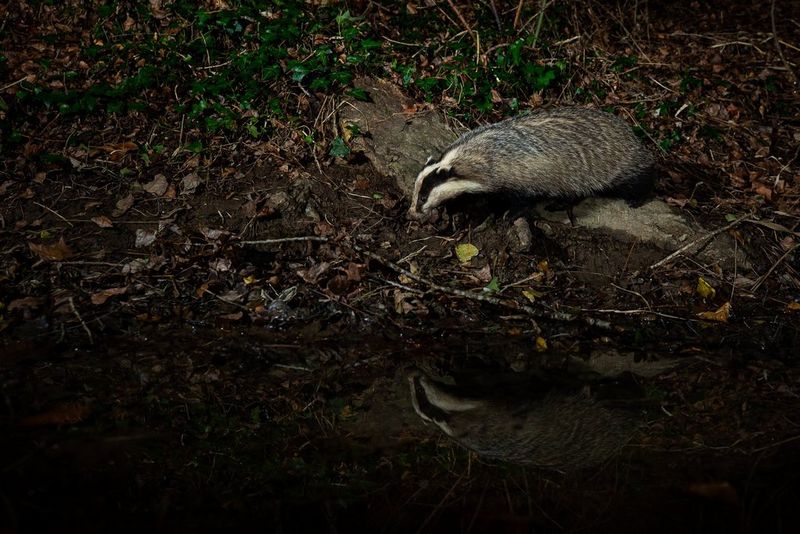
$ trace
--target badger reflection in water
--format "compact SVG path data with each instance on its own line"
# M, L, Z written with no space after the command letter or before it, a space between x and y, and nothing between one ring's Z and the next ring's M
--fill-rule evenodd
M408 375L411 391L412 406L421 418L438 426L445 434L467 448L485 457L558 470L576 469L600 463L618 452L630 439L637 427L640 415L628 405L602 398L606 393L601 385L591 388L587 386L553 387L542 388L540 383L521 388L512 386L493 386L490 397L474 391L467 393L467 389L438 382L415 370Z

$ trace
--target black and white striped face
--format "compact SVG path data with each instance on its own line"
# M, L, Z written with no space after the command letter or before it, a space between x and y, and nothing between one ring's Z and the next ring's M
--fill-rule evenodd
M434 382L429 380L425 376L418 373L413 373L407 377L410 385L412 406L419 416L425 421L436 425L450 437L456 433L449 427L449 420L453 414L468 412L484 406L480 401L458 397L445 391Z
M415 183L411 206L408 213L409 217L416 220L424 220L430 215L431 211L446 201L465 193L486 192L485 184L458 175L457 161L459 154L457 150L452 150L436 161L431 157L418 175Z

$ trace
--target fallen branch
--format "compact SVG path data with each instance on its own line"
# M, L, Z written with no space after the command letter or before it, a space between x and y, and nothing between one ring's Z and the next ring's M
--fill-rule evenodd
M585 324L608 330L613 329L612 324L605 320L562 312L538 310L526 305L521 305L515 301L465 290L443 286L428 279L415 274L394 262L383 257L358 245L351 243L340 242L339 245L349 248L358 254L374 260L388 268L411 279L427 288L425 293L432 291L481 302L516 311L524 311L529 317L564 322L572 322L580 319ZM272 239L240 241L239 245L266 245L305 241L322 242L330 242L329 238L318 236L300 236L294 237ZM539 330L538 326L534 326L536 330Z
M690 242L666 257L650 266L649 269L653 270L671 261L685 252L696 246L703 245L718 235L736 226L746 219L752 216L752 213L749 213L736 219L736 220L725 226L717 229L701 237Z
M293 242L302 242L306 241L321 242L328 242L329 238L318 236L300 236L296 237L278 238L273 239L253 240L240 241L239 245L269 245Z

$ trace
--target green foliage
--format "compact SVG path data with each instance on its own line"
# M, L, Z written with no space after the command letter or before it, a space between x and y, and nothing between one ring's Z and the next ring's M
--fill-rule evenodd
M20 122L37 114L71 116L163 113L166 108L186 117L186 127L198 127L207 133L240 132L254 138L267 135L265 116L299 123L297 99L308 93L345 94L366 102L370 95L351 84L358 73L384 75L387 69L398 74L400 83L429 101L446 97L457 105L453 112L467 119L490 112L512 113L534 93L552 89L568 77L566 62L542 59L548 36L558 27L548 10L538 41L509 29L499 33L492 23L481 29L481 56L469 34L441 41L441 18L436 10L420 10L412 16L403 8L387 10L388 24L403 31L402 39L415 45L390 42L372 23L337 4L329 7L314 7L290 0L231 2L232 9L212 10L189 0L162 3L158 19L148 3L101 2L90 15L95 25L79 57L89 68L88 72L77 70L57 73L66 83L63 89L43 83L56 66L48 60L40 61L37 83L21 82L13 102L0 102L0 109ZM12 142L13 121L0 124L5 144ZM475 6L486 20L493 20L488 6ZM131 19L146 31L130 32ZM433 67L419 59L443 58ZM331 150L343 151L347 145L332 144ZM59 46L59 33L52 34L54 46ZM0 75L6 60L0 55ZM418 47L414 54L406 47Z
M669 151L678 143L682 140L682 134L678 131L674 130L667 133L667 134L659 143L660 148L665 151Z
M331 144L331 147L329 151L329 154L336 157L347 157L350 153L350 149L345 142L341 137L336 137Z

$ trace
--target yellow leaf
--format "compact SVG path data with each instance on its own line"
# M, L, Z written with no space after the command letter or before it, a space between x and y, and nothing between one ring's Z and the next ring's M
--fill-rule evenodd
M538 262L537 266L540 272L544 273L546 274L549 270L549 264L547 260L542 260Z
M249 285L253 284L257 280L255 276L251 275L247 275L249 276L244 277L243 282L246 284L244 285Z
M791 311L800 311L800 301L793 301L787 304L787 309Z
M540 352L546 351L548 349L548 345L546 340L542 337L537 337L535 341L536 350Z
M728 301L715 311L711 312L712 311L702 312L697 315L703 319L719 322L727 322L728 320L731 308L731 304Z
M522 293L530 302L534 302L536 295L533 291L525 290L523 290Z
M711 299L716 295L716 290L701 277L698 277L696 291L702 298L707 299Z
M471 244L461 244L457 245L455 251L458 258L460 262L465 263L470 261L473 257L477 256L479 252L478 248Z

